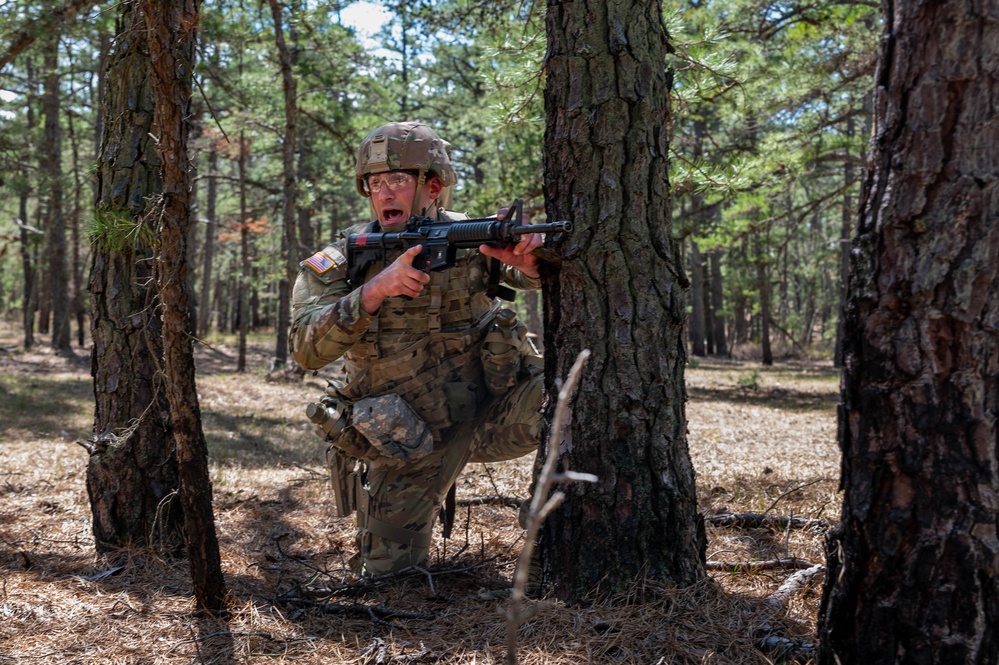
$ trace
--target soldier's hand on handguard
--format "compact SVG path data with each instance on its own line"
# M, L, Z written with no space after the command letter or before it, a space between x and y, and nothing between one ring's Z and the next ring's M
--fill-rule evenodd
M421 294L424 287L430 280L430 276L412 265L413 261L422 251L421 247L417 245L408 249L391 264L368 281L363 285L361 295L361 306L367 314L376 314L386 298L397 296L417 297Z
M537 267L539 259L531 252L542 245L542 234L523 234L516 244L499 247L494 247L487 245L481 245L479 249L482 254L496 259L519 270L528 277L535 278L539 276ZM499 209L497 217L503 221L510 208L504 207ZM526 225L531 224L529 216L525 214L522 221Z

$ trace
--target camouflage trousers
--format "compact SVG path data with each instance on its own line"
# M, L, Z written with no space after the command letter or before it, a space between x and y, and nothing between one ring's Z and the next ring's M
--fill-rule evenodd
M456 424L447 429L432 453L420 459L402 464L381 462L377 457L367 463L365 491L359 492L356 520L358 528L357 541L358 551L349 562L358 573L367 576L384 574L423 564L427 560L431 546L434 521L447 492L468 463L505 461L538 451L542 418L540 413L544 374L537 373L522 381L504 395L490 398L479 406L477 417Z

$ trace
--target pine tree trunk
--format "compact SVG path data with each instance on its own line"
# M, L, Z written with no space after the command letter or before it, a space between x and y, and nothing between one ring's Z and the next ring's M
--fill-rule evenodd
M150 76L156 100L154 119L159 131L157 149L162 167L162 195L156 213L160 221L160 246L157 264L163 311L164 347L164 373L178 461L180 500L184 516L184 529L196 603L199 610L217 613L223 609L226 592L214 523L207 451L196 388L187 275L187 247L191 222L192 168L188 158L188 119L191 113L192 67L195 60L195 28L198 23L199 3L195 0L167 3L156 0L140 0L147 25L151 61Z
M729 352L725 330L724 303L724 291L721 264L721 256L724 250L717 249L710 251L709 258L711 277L711 324L713 328L716 348L716 353L721 356L728 356Z
M208 152L208 179L206 199L206 227L202 258L201 285L199 297L198 322L199 335L207 335L211 324L213 268L215 249L215 243L217 224L217 216L216 211L217 197L218 153L213 145Z
M999 96L994 55L999 47L995 3L954 1L888 4L876 78L876 120L851 263L844 352L844 373L839 435L843 456L841 528L828 539L829 568L820 613L820 663L999 664L999 580L997 415L999 411L999 203L999 111L991 101Z
M19 245L23 277L22 304L22 322L24 333L24 349L31 349L35 343L34 335L35 327L35 301L37 297L35 269L32 252L32 234L29 230L28 205L31 193L30 184L31 180L27 157L23 159L22 182L18 188ZM31 133L35 125L34 107L29 95L26 106L26 118L27 132ZM28 75L28 88L33 89L33 68L29 60L26 68Z
M47 272L50 288L49 292L52 326L52 346L55 351L62 354L71 353L70 330L70 319L67 260L66 225L63 208L62 163L62 136L60 124L60 80L58 64L59 37L53 33L44 40L44 58L45 74L43 104L45 169L48 197L47 222L46 226L47 240Z
M771 293L769 271L767 265L764 260L758 259L756 264L760 306L760 319L761 327L760 332L762 364L769 366L773 364L773 357L771 343L770 325L771 321Z
M843 361L843 346L844 326L850 258L850 241L852 222L855 214L851 188L855 178L854 167L848 149L844 163L844 196L841 220L840 249L840 283L839 314L837 322L834 356L834 366L838 368L842 367ZM847 125L846 138L852 139L854 132L854 119L850 118Z
M291 307L291 287L297 272L300 252L297 241L296 200L296 179L295 162L297 119L297 85L292 70L292 56L285 43L281 6L278 0L269 0L275 27L275 38L280 60L284 95L285 125L282 149L283 167L283 203L282 216L284 228L281 247L285 271L279 285L279 299L276 328L277 334L274 362L274 368L284 368L287 364Z
M246 372L247 339L249 328L250 315L249 308L249 277L251 273L251 266L249 252L249 224L247 208L247 185L246 181L247 171L248 148L244 133L241 129L239 140L238 172L239 176L239 200L241 221L240 230L240 261L241 269L239 273L237 289L237 311L239 336L237 366L237 372Z
M161 376L162 334L152 279L150 243L123 238L131 224L145 225L146 200L158 191L158 159L154 149L152 92L148 82L149 63L143 23L131 3L119 4L118 35L110 60L103 104L108 108L97 175L99 197L97 214L113 227L94 243L89 288L92 295L92 370L95 398L94 438L87 470L87 484L97 551L108 551L131 545L155 545L172 552L181 544L181 513L173 497L179 483L168 405Z
M696 512L694 477L686 441L684 370L686 358L683 327L686 280L672 230L667 172L670 82L664 67L667 45L660 2L583 0L549 5L547 15L545 174L547 219L574 221L573 235L560 241L562 263L544 265L546 389L553 395L555 379L564 379L582 348L593 350L583 373L560 455L560 467L599 475L598 484L575 483L565 488L567 501L545 522L540 547L544 582L561 598L583 600L594 590L612 592L630 588L640 576L686 586L704 577L704 523Z
M690 292L691 313L689 319L689 333L691 344L691 352L693 356L702 357L706 356L705 343L704 283L702 261L700 252L696 242L691 237L689 258L690 270L691 275L690 280L691 285Z

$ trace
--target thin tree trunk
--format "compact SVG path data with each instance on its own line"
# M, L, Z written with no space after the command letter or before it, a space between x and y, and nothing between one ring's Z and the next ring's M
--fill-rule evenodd
M83 270L80 250L82 241L80 232L82 203L83 185L80 175L79 143L73 119L74 114L70 112L67 116L68 134L71 146L73 179L74 183L70 234L71 240L71 255L72 259L70 268L72 288L71 293L71 311L77 323L77 338L78 346L83 347L85 343L85 310L83 302L82 288Z
M237 305L236 310L239 334L237 368L237 372L246 372L247 339L250 325L249 300L249 280L252 270L250 261L249 248L249 223L247 207L246 186L248 149L244 131L240 130L238 167L239 179L240 229L240 268L237 289Z
M716 248L709 253L709 261L711 276L711 324L714 330L715 352L721 356L728 356L729 352L725 330L724 303L724 291L721 264L722 249Z
M291 286L296 276L300 251L298 247L296 229L296 192L297 188L295 166L297 115L297 86L292 70L292 55L285 44L281 4L276 0L269 0L275 27L275 38L280 60L284 95L285 125L282 150L283 164L283 202L282 217L284 228L281 247L284 273L279 283L279 298L277 318L277 334L274 361L274 368L282 368L287 365L290 319L290 306Z
M760 338L762 358L762 364L768 366L773 365L773 357L771 345L771 295L769 271L766 262L758 258L756 265L760 304Z
M196 386L187 277L187 247L191 222L192 169L188 156L188 142L192 79L199 4L197 0L169 3L158 0L139 0L146 18L151 62L150 77L157 102L154 117L159 130L157 149L162 166L162 195L157 212L161 221L157 262L159 285L163 308L164 362L166 385L178 461L180 501L184 516L184 528L197 608L215 614L223 609L226 591L214 522L206 443L203 432Z
M24 349L31 349L34 345L36 287L35 265L32 252L32 233L29 229L28 204L31 193L30 185L32 181L27 165L29 159L22 159L25 165L22 175L22 184L18 187L19 213L19 237L23 279L22 323L24 331ZM32 133L35 123L33 95L29 94L27 97L26 112L27 133ZM27 90L34 90L34 72L30 59L26 66L27 74Z
M203 336L207 335L211 325L213 268L215 249L216 232L218 227L216 210L217 198L218 153L214 145L208 149L208 178L206 198L206 226L203 250L203 261L201 275L201 287L199 296L198 323L199 334Z
M834 356L834 367L842 367L843 356L844 328L849 271L851 242L850 242L852 223L855 214L851 186L855 178L854 167L847 147L844 164L844 178L845 184L841 222L840 245L840 284L839 313L836 330L836 338ZM854 134L854 118L849 118L847 125L846 136L848 145Z
M695 240L691 236L689 260L691 275L690 301L691 305L691 314L689 318L689 334L691 342L691 352L693 356L702 357L706 356L705 345L705 327L704 304L703 271L700 252Z

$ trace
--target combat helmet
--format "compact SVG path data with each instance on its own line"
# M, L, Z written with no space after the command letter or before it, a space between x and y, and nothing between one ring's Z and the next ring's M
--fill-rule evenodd
M428 172L439 177L446 190L457 183L457 175L450 161L450 144L444 140L429 126L416 122L396 122L381 127L368 134L362 142L358 154L355 172L357 189L362 196L371 196L365 189L364 181L368 175L400 170L418 172L418 182L421 186L426 181Z

